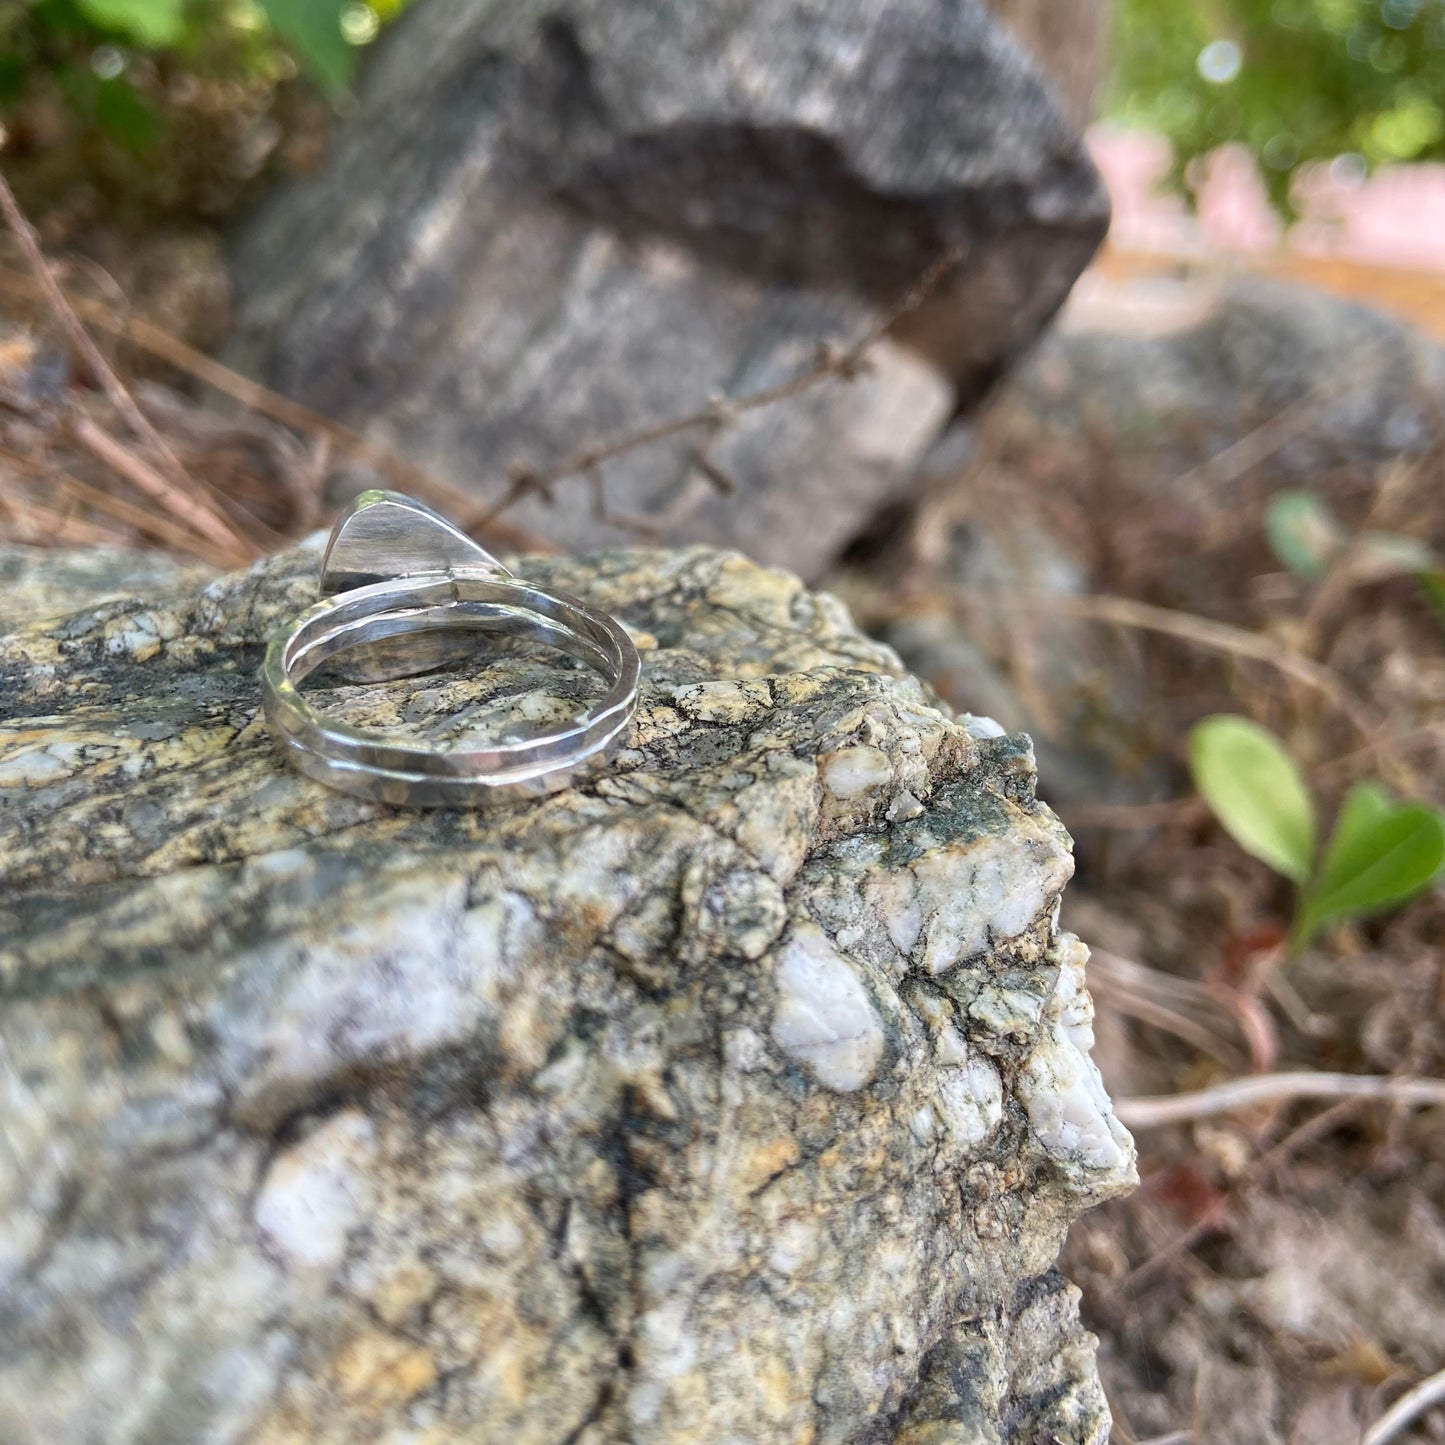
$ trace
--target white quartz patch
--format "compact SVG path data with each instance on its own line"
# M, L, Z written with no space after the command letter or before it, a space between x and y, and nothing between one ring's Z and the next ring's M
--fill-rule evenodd
M1050 1030L1025 1061L1016 1084L1017 1095L1026 1110L1033 1133L1045 1150L1059 1161L1132 1179L1135 1147L1127 1130L1116 1118L1101 1075L1087 1051L1093 1046L1092 1003L1084 987L1084 966L1089 951L1072 935L1062 935L1057 946L1061 964L1058 984L1048 1007Z
M874 876L871 888L891 938L900 951L934 975L1022 935L1043 912L1074 871L1071 856L1054 836L1014 832L1005 835L987 834L970 842L936 847L913 862L908 870Z
M853 1092L870 1082L884 1050L885 1038L870 996L855 966L837 952L825 932L810 922L796 924L788 941L778 953L774 977L779 995L772 1028L773 1041L790 1057L806 1065L823 1086L841 1092Z
M881 749L868 745L858 745L837 750L826 755L820 761L820 772L824 787L836 798L851 799L883 787L893 780L893 769L888 757Z
M255 1222L270 1247L296 1266L335 1270L345 1255L348 1234L365 1216L371 1201L369 1174L374 1159L375 1139L373 1124L361 1111L352 1109L335 1114L296 1145L277 1156L268 1169L255 1206Z
M935 1107L941 1122L954 1142L967 1147L979 1144L988 1138L1001 1121L1003 1112L1003 1086L998 1068L990 1059L975 1055L962 1065L938 1070Z
M970 736L978 740L990 740L1006 735L1006 730L995 720L987 716L964 712L957 715L956 720Z

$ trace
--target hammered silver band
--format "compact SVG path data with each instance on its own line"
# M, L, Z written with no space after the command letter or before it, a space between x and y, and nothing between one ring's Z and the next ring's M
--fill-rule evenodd
M262 671L263 702L270 732L287 759L303 773L334 788L377 801L411 806L466 806L545 795L606 764L621 746L637 704L641 661L621 624L606 613L576 598L514 578L476 544L414 499L392 492L365 492L335 527L322 565L322 598L270 641ZM478 648L477 634L541 642L586 663L609 684L605 695L573 719L531 735L472 745L434 745L394 739L383 732L353 727L321 712L299 689L306 676L332 658L342 670L353 650L368 660L350 674L373 680L414 675Z

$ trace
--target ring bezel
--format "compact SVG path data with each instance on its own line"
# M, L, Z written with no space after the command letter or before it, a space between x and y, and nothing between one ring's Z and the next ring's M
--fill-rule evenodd
M323 583L334 589L270 640L262 670L263 703L269 727L287 759L308 776L352 794L392 803L428 806L463 805L552 792L609 761L620 747L636 707L642 666L634 645L618 621L582 600L516 578L436 514L398 493L365 493L335 528L323 561ZM457 649L408 648L406 640L460 631L528 638L559 648L596 670L609 685L606 694L567 724L527 737L470 746L416 744L330 718L301 693L300 683L321 663L361 648L383 655L383 665L351 675L394 678L430 670ZM388 537L403 539L402 554L409 569L426 556L426 537L438 536L437 523L444 529L437 551L447 562L337 590L338 580L373 575ZM385 506L385 525L348 532L366 511ZM459 543L481 555L474 565Z

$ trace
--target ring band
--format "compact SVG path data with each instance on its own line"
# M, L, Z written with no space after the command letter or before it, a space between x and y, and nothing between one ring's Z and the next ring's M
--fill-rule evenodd
M322 565L322 599L270 640L262 672L263 704L273 738L291 764L316 781L371 800L415 806L464 806L545 795L606 764L619 750L637 705L641 663L631 639L614 618L578 599L514 578L483 550L431 510L398 492L364 492L334 528ZM460 630L538 641L563 651L598 672L609 685L605 696L568 722L530 736L465 747L398 742L379 731L356 728L328 717L301 694L300 683L323 662L366 646L374 659L359 675L372 679L412 676L462 654L456 646L437 646L436 635Z

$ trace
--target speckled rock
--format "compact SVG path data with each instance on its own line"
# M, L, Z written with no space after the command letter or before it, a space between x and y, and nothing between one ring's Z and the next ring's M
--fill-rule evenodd
M112 598L200 587L212 574L202 566L182 564L159 552L107 547L63 551L14 543L0 545L0 632L7 632L23 623L71 612Z
M1083 1208L1130 1185L1134 1154L1093 1069L1083 946L1055 926L1070 840L1034 794L1030 748L979 719L954 721L829 599L734 555L700 550L525 560L524 573L592 598L624 618L645 652L645 693L628 751L586 787L489 813L399 811L325 791L281 765L259 718L256 673L263 638L314 595L314 545L193 593L114 601L0 639L0 1435L6 1442L433 1442L986 1445L1105 1441L1109 1421L1071 1291L1053 1267L1065 1229ZM574 705L587 676L517 655L488 668L347 691L350 714L408 728Z

